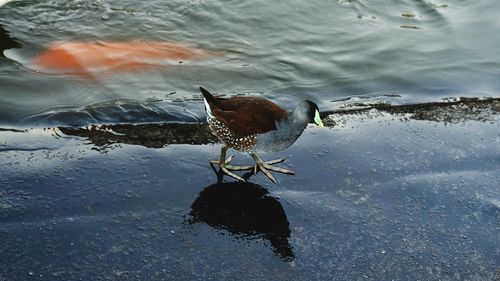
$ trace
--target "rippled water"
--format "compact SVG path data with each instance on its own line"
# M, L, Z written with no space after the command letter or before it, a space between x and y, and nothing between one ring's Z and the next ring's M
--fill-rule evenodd
M327 1L182 1L100 1L56 0L36 1L20 0L11 2L0 8L1 46L4 56L0 60L0 124L9 126L74 125L102 123L181 121L196 121L205 118L197 88L202 85L216 92L227 94L254 94L270 98L290 108L300 99L309 98L318 102L322 110L333 109L358 97L364 102L374 99L399 104L413 103L450 97L469 96L498 96L500 86L498 82L500 49L500 37L496 35L500 26L500 6L494 1L384 1L347 0ZM97 73L92 81L73 74L46 74L33 71L27 63L55 41L127 41L131 40L183 43L201 49L220 52L222 56L203 60L160 66L141 71L113 73Z

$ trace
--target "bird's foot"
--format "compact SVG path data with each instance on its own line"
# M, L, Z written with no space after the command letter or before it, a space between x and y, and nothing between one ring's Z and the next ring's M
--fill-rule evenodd
M228 165L234 157L234 155L230 155L227 159L226 158L222 164L220 159L218 162L217 160L209 161L213 164L217 164L221 168L222 172L240 181L244 181L245 182L246 180L230 171L235 171L250 170L254 169L254 166L238 166Z
M258 171L262 171L272 182L276 184L276 180L269 171L272 171L287 174L292 175L296 174L294 172L283 168L271 166L274 164L280 163L286 160L283 158L278 159L269 161L263 161L260 157L255 154L252 154L252 158L253 157L256 164L255 163L254 169L254 173L255 175Z
M232 160L234 157L234 155L231 155L226 159L222 165L221 164L219 160L215 160L209 161L213 164L219 165L220 167L224 166L227 170L236 171L251 170L255 169L253 165L246 165L242 166L240 165L236 166L232 165L228 165Z
M224 165L230 163L234 157L234 155L230 155L229 157L225 159L224 164ZM211 160L210 163L219 165L220 167L221 161L222 160Z

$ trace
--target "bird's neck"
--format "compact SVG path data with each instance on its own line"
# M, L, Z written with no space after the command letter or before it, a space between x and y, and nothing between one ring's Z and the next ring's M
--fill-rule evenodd
M284 122L288 122L291 127L296 128L301 131L306 127L309 122L308 114L307 109L302 106L298 105L296 109L290 112L289 112L287 120Z
M257 152L265 152L280 151L287 148L293 144L302 133L306 127L308 123L307 112L302 109L297 108L293 111L289 112L287 116L281 120L276 123L277 130L272 130L258 137L258 143L254 150Z
M277 130L273 130L259 137L260 139L260 143L258 147L256 147L256 151L262 151L267 152L276 151L280 151L287 148L293 144L298 138L300 136L307 125L308 122L298 116L291 111L287 116L278 122L277 123Z

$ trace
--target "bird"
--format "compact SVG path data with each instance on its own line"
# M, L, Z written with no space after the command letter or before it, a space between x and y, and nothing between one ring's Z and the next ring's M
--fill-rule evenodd
M309 123L315 123L320 127L324 127L317 104L309 100L302 100L293 111L288 111L272 101L260 97L244 96L238 96L226 98L216 97L204 88L200 87L204 102L208 125L211 131L223 144L219 160L210 162L219 166L223 173L240 181L246 180L231 171L253 170L254 175L260 170L276 185L276 180L270 171L293 175L295 172L272 165L285 161L284 158L268 161L263 161L256 153L274 152L281 151L289 147L297 140ZM241 153L249 153L255 162L254 166L233 166L229 164L233 156L226 158L226 152L230 148Z

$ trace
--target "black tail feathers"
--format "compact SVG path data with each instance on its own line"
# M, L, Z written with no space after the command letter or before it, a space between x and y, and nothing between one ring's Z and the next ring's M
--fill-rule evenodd
M212 103L217 103L214 101L216 101L215 97L207 90L204 88L200 86L199 88L203 96L207 101L207 102Z

